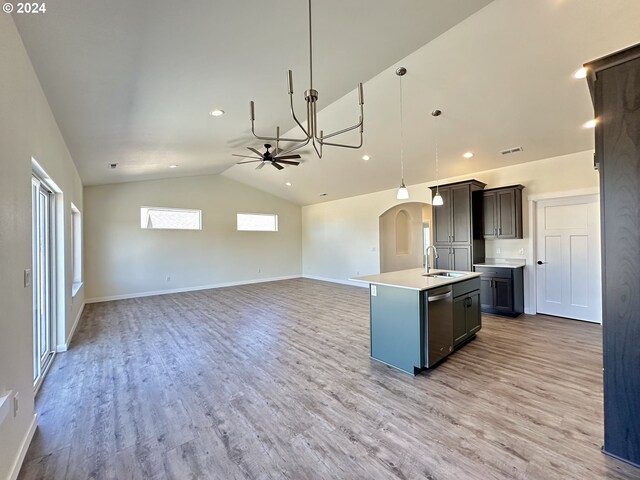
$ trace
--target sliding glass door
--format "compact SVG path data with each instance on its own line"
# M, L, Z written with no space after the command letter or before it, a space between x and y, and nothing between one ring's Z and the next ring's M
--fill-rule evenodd
M34 386L38 385L53 356L52 299L52 217L53 193L43 184L41 180L34 176L32 180L32 206L33 210L32 249L33 321L33 364Z

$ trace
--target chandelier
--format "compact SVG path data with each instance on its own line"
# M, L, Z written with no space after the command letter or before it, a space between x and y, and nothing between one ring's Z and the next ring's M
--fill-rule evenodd
M250 101L250 117L252 134L258 139L276 143L276 152L279 148L278 145L280 141L293 143L293 146L280 154L290 153L311 143L320 159L322 158L323 146L329 146L358 149L363 145L363 107L364 103L362 82L358 84L358 99L360 110L359 122L354 125L331 133L325 134L323 130L319 130L317 120L317 109L318 91L313 88L313 65L311 0L308 2L309 32L309 60L310 82L309 89L304 92L304 98L306 102L306 129L297 117L294 109L293 96L293 74L291 70L288 71L288 91L291 114L295 122L303 134L305 138L288 138L280 137L280 128L276 127L276 137L257 135L255 131L255 108L254 101ZM360 140L358 144L344 144L329 140L356 129L359 129Z

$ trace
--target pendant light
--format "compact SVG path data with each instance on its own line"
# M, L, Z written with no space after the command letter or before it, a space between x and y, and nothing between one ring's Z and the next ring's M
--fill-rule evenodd
M436 172L436 193L432 200L432 205L437 206L443 206L443 199L439 192L439 169L438 146L438 137L437 135L438 131L436 127L436 143L435 150ZM437 109L432 112L432 116L435 118L439 117L443 113Z
M408 190L405 185L404 180L404 170L403 147L403 106L402 83L402 78L407 72L406 68L401 67L396 70L396 73L400 79L400 151L401 173L401 185L398 190L396 198L399 200L405 200L409 198L409 194Z

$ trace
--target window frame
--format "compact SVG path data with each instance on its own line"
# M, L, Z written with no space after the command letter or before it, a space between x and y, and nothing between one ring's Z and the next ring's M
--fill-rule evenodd
M71 202L71 210L70 227L71 233L70 237L71 247L72 273L73 277L72 282L72 296L75 297L83 284L83 264L82 260L83 256L83 247L82 214L75 204Z
M153 230L176 231L203 231L202 211L201 209L191 208L167 207L162 207L140 206L140 230ZM149 211L165 211L178 213L182 212L193 213L197 213L198 217L198 228L168 227L158 227L148 226ZM145 218L147 222L145 225Z
M241 232L258 232L277 233L279 230L279 218L278 214L272 213L261 213L241 212L237 212L236 217L236 231ZM269 217L273 219L274 229L247 228L241 228L240 221L241 216L262 217Z

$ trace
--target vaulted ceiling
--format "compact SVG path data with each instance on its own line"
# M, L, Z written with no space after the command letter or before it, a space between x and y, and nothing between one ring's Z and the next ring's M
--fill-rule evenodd
M365 145L361 150L327 149L321 160L308 150L299 167L253 169L255 165L236 165L231 154L247 152L246 146L260 147L263 142L252 139L249 131L248 102L255 99L257 127L261 132L274 132L277 124L285 131L293 127L286 92L286 70L293 69L297 106L303 107L303 92L308 86L307 2L290 0L203 1L173 2L162 0L90 2L78 0L58 0L42 15L14 15L20 34L85 185L215 173L220 173L303 205L395 187L400 182L399 88L395 68L401 64L409 70L404 80L405 178L407 184L434 180L435 123L429 112L437 107L444 111L437 124L441 157L440 178L585 150L593 147L593 132L581 127L593 114L585 81L572 78L572 73L585 62L640 41L640 3L635 0L446 0L327 0L314 2L314 87L319 91L320 123L329 132L357 121L356 84L365 82ZM503 157L498 151L522 145L524 152ZM207 114L213 108L223 109L226 114L215 119ZM476 155L469 160L461 157L468 149ZM119 163L116 171L108 168L109 163Z

